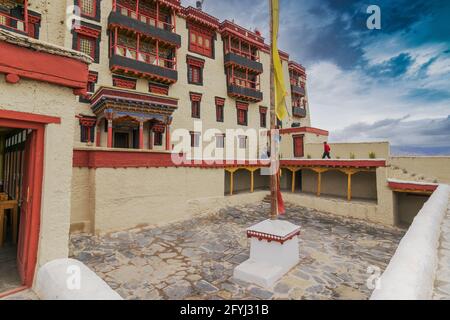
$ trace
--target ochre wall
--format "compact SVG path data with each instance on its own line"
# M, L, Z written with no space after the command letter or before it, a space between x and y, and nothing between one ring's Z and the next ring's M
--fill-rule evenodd
M410 173L414 173L424 175L428 178L433 179L437 179L441 183L446 183L450 184L450 156L446 157L425 157L405 156L403 157L391 157L389 162L392 166L396 166L402 169L406 169Z
M44 83L21 79L19 83L13 85L5 83L4 75L0 75L0 109L4 109L53 116L61 118L61 124L50 124L46 126L45 135L44 168L40 231L40 236L37 267L57 258L64 258L68 256L68 242L71 208L71 200L72 159L73 149L74 111L73 107L75 100L72 90Z
M355 159L369 159L369 154L374 151L376 158L381 159L388 159L390 154L390 147L388 142L364 142L360 143L330 143L331 151L331 157L334 159L338 158L343 159L350 159L352 153L355 157ZM323 141L318 143L307 143L305 146L305 156L309 156L313 159L321 158L323 154L324 147L323 146Z

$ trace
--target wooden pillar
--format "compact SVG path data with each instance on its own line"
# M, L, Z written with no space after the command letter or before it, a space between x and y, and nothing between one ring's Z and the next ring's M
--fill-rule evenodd
M295 193L296 181L296 172L295 170L291 170L292 174L292 193Z
M108 148L112 148L113 146L113 121L112 119L108 119L108 131L107 142L107 146Z
M152 127L150 127L149 134L149 149L152 150L153 148L153 131Z
M165 135L166 139L166 151L171 151L172 147L171 149L171 141L170 130L170 126L168 125L167 124L165 129L166 133Z
M352 197L352 173L349 172L347 173L348 181L347 196L347 200L350 201L351 201Z
M254 170L252 170L250 171L251 175L251 188L250 192L253 193L254 191Z
M139 149L144 149L144 123L145 122L141 121L139 123Z
M101 121L98 121L97 125L96 142L96 146L99 147L101 146Z
M234 171L230 171L230 196L233 195L234 183Z
M321 194L321 187L322 173L320 170L318 173L317 193L317 196L320 196Z

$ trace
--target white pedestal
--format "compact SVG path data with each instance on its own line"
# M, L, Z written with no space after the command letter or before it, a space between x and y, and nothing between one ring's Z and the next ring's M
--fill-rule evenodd
M234 278L243 281L256 284L264 288L268 288L274 285L279 279L293 268L299 261L299 249L298 236L300 233L300 227L286 221L276 220L267 220L247 229L247 235L250 239L251 244L250 251L250 259L235 268L234 273Z

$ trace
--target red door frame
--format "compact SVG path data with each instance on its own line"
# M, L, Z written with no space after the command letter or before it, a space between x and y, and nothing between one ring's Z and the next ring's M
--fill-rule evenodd
M30 178L33 182L31 185L30 192L33 196L31 200L30 228L25 238L28 244L27 252L25 253L26 259L26 270L24 270L24 281L23 285L26 287L31 287L33 283L34 275L36 267L39 239L41 208L44 156L44 142L45 126L50 123L61 124L60 118L5 110L0 110L0 127L4 127L22 129L30 129L35 131L36 138L34 147L35 155L35 162L30 174Z

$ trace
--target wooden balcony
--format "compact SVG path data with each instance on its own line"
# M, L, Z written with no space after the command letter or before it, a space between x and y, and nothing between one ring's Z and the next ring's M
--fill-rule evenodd
M154 18L120 7L118 4L116 11L111 12L108 19L108 24L109 28L119 27L134 31L141 34L154 38L177 47L181 47L181 36L175 33L175 26L169 23L158 21Z
M225 54L224 58L224 62L226 67L233 64L238 66L252 71L256 73L256 74L260 74L263 73L263 67L262 63L261 63L252 57L248 55L242 55L235 52L229 52Z

